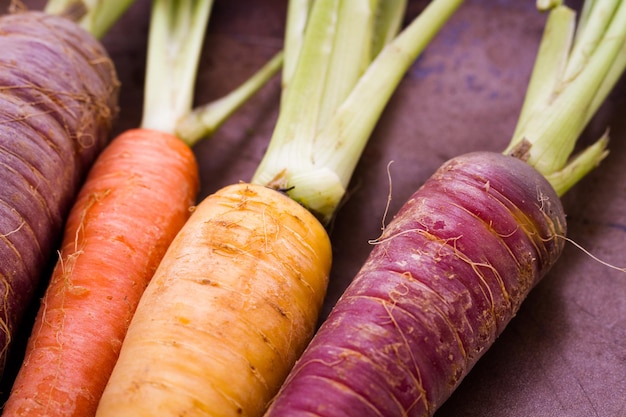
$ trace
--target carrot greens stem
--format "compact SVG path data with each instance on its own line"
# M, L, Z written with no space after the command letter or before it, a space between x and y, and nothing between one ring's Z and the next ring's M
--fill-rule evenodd
M519 133L536 106L550 100L554 86L558 81L560 74L567 63L568 54L571 47L574 32L576 27L575 22L575 11L565 7L559 7L551 12L548 16L544 31L544 33L534 65L532 75L527 87L525 99L519 116L514 137L519 137Z
M406 5L405 1L382 1L319 0L311 6L300 48L286 49L285 63L289 82L283 93L278 121L266 153L253 177L252 182L286 191L290 197L304 205L324 223L329 222L343 197L354 168L375 125L391 95L412 63L463 0L434 0L398 35L398 31ZM305 2L291 2L290 6L298 3L298 13L287 14L299 18L292 27L302 28L302 15L307 9ZM294 38L289 45L299 45L298 30L293 29L292 34Z
M391 42L384 48L363 75L349 96L337 110L335 116L318 135L319 158L327 163L338 175L342 180L342 186L345 188L372 131L385 106L406 72L417 57L430 42L439 29L462 2L460 1L434 1ZM343 152L337 152L332 142L338 142L343 148Z
M191 0L182 2L174 0L157 0L153 2L149 39L147 68L144 92L144 110L141 127L174 134L190 146L212 133L266 83L282 66L282 51L277 54L255 74L226 96L205 104L193 107L194 90L200 56L214 0Z
M49 0L46 4L44 11L50 14L65 15L73 19L82 27L98 39L102 38L111 27L135 0Z
M179 119L176 125L176 133L178 137L190 146L194 145L202 138L210 135L218 129L227 119L262 87L271 78L279 71L282 66L284 53L282 51L278 53L259 70L235 89L226 95L218 99L197 107Z
M378 0L373 39L371 59L374 59L383 48L388 43L396 36L401 26L404 15L403 11L406 10L407 0Z
M284 47L285 55L282 73L282 88L283 96L286 91L295 70L295 68L304 39L304 35L313 0L290 0L287 12L287 17L284 40Z
M607 154L608 135L606 134L592 146L584 150L576 157L572 158L576 143L583 130L594 115L626 68L626 1L618 0L585 2L576 28L576 15L574 11L559 2L537 2L539 9L549 8L549 14L526 96L514 134L505 153L520 157L533 166L549 180L560 196L597 166Z
M600 139L583 151L573 157L564 168L551 174L545 176L557 193L557 195L562 195L574 185L585 175L603 159L607 156L608 152L607 148L609 139L607 130Z
M174 0L155 0L152 5L148 44L148 56L146 77L144 89L144 106L141 127L174 134L179 119L191 111L199 59L213 1L209 0L190 0L181 2Z

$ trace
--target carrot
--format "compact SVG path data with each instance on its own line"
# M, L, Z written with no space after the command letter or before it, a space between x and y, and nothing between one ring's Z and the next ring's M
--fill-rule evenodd
M504 153L476 152L459 156L446 162L408 199L375 242L373 250L314 337L268 409L266 416L433 416L514 317L528 293L544 277L559 258L565 244L566 220L560 197L596 166L607 154L607 135L572 157L575 142L626 67L626 3L593 2L586 5L575 33L575 12L563 5L552 6L516 131Z
M124 343L124 350L100 404L98 415L170 415L172 408L185 415L224 415L264 407L264 399L273 394L272 389L283 380L284 362L295 362L297 352L303 350L306 336L311 333L324 297L331 254L329 239L322 225L302 207L284 195L259 185L235 184L214 193L197 206L191 218L176 238L141 300ZM241 393L239 384L231 384L234 374L248 389ZM136 360L141 358L161 358L157 361ZM178 375L185 375L186 381L177 381Z
M181 5L165 0L153 3L143 119L140 127L124 132L113 140L96 161L71 211L65 230L59 258L41 304L26 349L25 357L3 411L3 416L67 416L86 417L94 414L100 397L116 361L131 318L142 294L170 243L189 216L199 190L197 161L189 145L174 134L175 121L191 110L191 101L202 42L212 5L205 1L187 2ZM232 103L224 107L235 107L241 103ZM162 77L171 78L165 85ZM162 47L165 41L170 48Z
M404 2L378 1L378 8L368 9L377 2L343 2L322 0L308 6L305 1L289 3L283 72L283 92L279 117L266 157L272 160L259 167L291 176L293 168L310 169L313 162L317 171L308 176L281 177L229 185L203 199L171 245L138 304L116 364L98 406L96 416L259 416L313 335L325 295L332 258L330 240L325 229L341 198L341 182L348 177L375 122L354 123L361 114L340 109L355 94L373 94L363 79L374 79L380 101L373 102L370 114L376 120L404 72L419 52L402 56L404 42L425 46L459 2L434 1L435 6L415 21L397 43L392 42L404 11ZM323 157L330 148L350 161L336 166ZM378 23L373 16L386 16ZM358 132L349 131L349 127L358 127ZM327 135L322 142L319 130ZM382 45L391 42L388 51Z
M36 11L21 11L0 17L0 104L0 182L0 285L0 375L4 374L5 364L17 331L40 283L45 283L44 279L57 246L65 219L87 171L98 154L109 141L109 135L118 112L119 81L112 61L87 24L82 28L76 23L58 15ZM120 13L129 1L121 1L110 7Z
M295 367L268 412L267 416L379 416L419 416L432 415L511 319L530 290L554 263L561 252L564 241L557 237L565 234L565 219L560 202L553 189L541 175L519 159L494 153L478 152L456 158L445 164L408 200L388 226L362 267L336 304Z

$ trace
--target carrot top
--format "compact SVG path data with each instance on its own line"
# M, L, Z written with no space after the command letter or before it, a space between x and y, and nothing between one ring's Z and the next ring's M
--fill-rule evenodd
M203 43L213 2L212 0L192 0L181 2L173 0L155 0L152 4L148 42L146 73L144 88L143 115L140 127L174 134L178 119L191 111L196 77Z
M548 18L516 129L509 145L504 152L525 160L545 176L561 196L594 168L607 155L608 133L574 157L572 155L577 141L583 130L594 115L626 68L626 1L619 0L597 1L589 0L585 2L576 27L576 13L558 0L537 0L539 10L549 10Z
M398 35L399 30L406 6L406 0L384 0L357 2L333 0L291 1L288 11L283 72L283 91L278 119L267 151L251 181L281 190L313 212L323 223L328 223L344 195L350 178L371 133L385 106L404 74L416 58L463 0L435 0Z
M273 76L282 65L282 53L278 54L255 74L226 96L214 101L194 108L193 103L195 81L199 65L200 54L214 0L191 0L182 2L171 0L155 0L152 6L147 68L144 89L144 107L141 127L174 134L190 146L194 145L198 140L211 134Z

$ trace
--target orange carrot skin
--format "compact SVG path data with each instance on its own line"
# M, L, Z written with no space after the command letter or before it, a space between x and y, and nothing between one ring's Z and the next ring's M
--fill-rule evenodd
M311 338L326 290L331 260L330 241L324 228L314 216L297 203L281 193L262 186L241 183L223 188L200 203L172 244L145 292L133 318L119 358L98 407L97 417L192 416L251 416L260 415Z
M24 361L3 412L2 416L66 416L87 417L95 414L97 403L115 363L128 325L141 295L171 241L187 219L198 192L199 184L196 160L190 148L177 138L168 134L144 129L135 129L118 136L97 160L87 179L69 216L64 235L60 257L41 305L27 348Z

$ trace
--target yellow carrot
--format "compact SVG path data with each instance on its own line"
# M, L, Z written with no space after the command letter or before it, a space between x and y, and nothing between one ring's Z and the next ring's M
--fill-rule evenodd
M97 416L137 417L162 415L211 416L241 415L243 409L252 415L260 413L311 337L325 294L331 257L330 243L322 224L304 208L281 193L262 186L242 183L229 186L208 197L201 203L173 242L142 298L127 334L123 349L98 409ZM136 358L154 358L150 364Z

